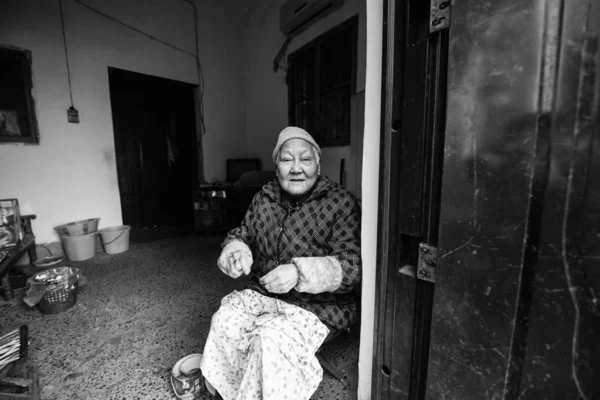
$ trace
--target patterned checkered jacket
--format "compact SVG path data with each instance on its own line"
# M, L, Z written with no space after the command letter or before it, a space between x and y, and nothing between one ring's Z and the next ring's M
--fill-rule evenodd
M299 204L292 203L288 204L282 200L282 190L277 179L266 184L260 192L255 195L240 227L231 230L223 243L223 247L233 240L241 240L249 246L253 254L252 276L246 286L268 296L275 297L305 309L313 313L334 332L348 328L356 321L357 309L355 287L361 280L362 270L360 252L360 207L354 196L339 185L326 177L320 177L314 190L306 200ZM343 274L341 286L335 292L314 294L299 292L293 289L288 293L276 295L266 291L258 284L258 279L280 265L291 263L293 257L323 257L332 256L338 259L342 267Z

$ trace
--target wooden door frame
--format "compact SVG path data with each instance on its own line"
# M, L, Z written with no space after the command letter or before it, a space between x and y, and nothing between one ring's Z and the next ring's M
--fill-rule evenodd
M394 360L385 353L390 351L384 348L384 335L390 328L386 323L386 310L397 298L394 275L407 260L408 253L415 253L419 242L437 245L441 191L444 138L446 119L446 103L449 36L447 30L429 34L429 2L410 1L404 2L385 0L383 21L382 110L380 170L380 197L376 284L378 295L375 300L375 312L372 399L390 398L423 399L425 395L434 285L429 282L415 279L408 288L411 293L405 295L407 299L414 299L412 310L407 309L403 325L412 324L407 328L412 331L411 371L407 371L406 388L393 387L393 365L386 365L386 361ZM403 219L408 220L400 204L403 194L397 183L403 173L401 156L402 132L410 132L421 136L414 141L418 143L421 180L417 185L421 192L420 207L408 229L413 235L408 246L399 223ZM405 77L414 63L421 63L426 70L424 82L412 83ZM417 107L421 104L423 108L415 118L405 118L404 110ZM394 321L391 332L398 327L398 322ZM415 256L410 256L410 263L416 262Z

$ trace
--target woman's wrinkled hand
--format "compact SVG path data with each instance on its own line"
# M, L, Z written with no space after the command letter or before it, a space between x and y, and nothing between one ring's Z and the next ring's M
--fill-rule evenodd
M247 275L251 272L251 267L253 262L252 255L248 247L243 243L233 242L225 246L218 259L217 264L220 270L227 275L235 279L239 277L243 274Z
M271 271L260 279L261 285L268 291L272 293L287 293L297 285L299 277L297 267L293 264L282 264Z

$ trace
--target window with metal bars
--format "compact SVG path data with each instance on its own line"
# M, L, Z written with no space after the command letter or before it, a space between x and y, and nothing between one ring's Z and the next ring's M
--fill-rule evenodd
M356 64L358 17L355 16L318 37L288 56L288 99L290 124L304 128L314 137L321 147L334 146L345 146L350 144L351 98L356 86Z

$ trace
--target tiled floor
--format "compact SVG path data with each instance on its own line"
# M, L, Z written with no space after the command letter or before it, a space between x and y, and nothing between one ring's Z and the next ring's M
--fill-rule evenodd
M76 306L57 315L45 315L17 300L10 302L0 301L0 335L23 324L28 324L30 333L30 356L41 373L42 400L67 399L175 399L169 380L170 370L176 361L185 355L201 352L208 330L212 313L217 309L221 297L240 286L240 282L227 278L216 269L215 263L220 251L220 237L206 237L191 233L172 235L134 233L130 251L116 255L108 255L100 250L93 259L82 262L65 262L65 265L79 267L89 283L80 289ZM326 374L313 399L356 399L359 334L352 332L333 343L324 351L347 378L350 384L346 389L336 380Z

